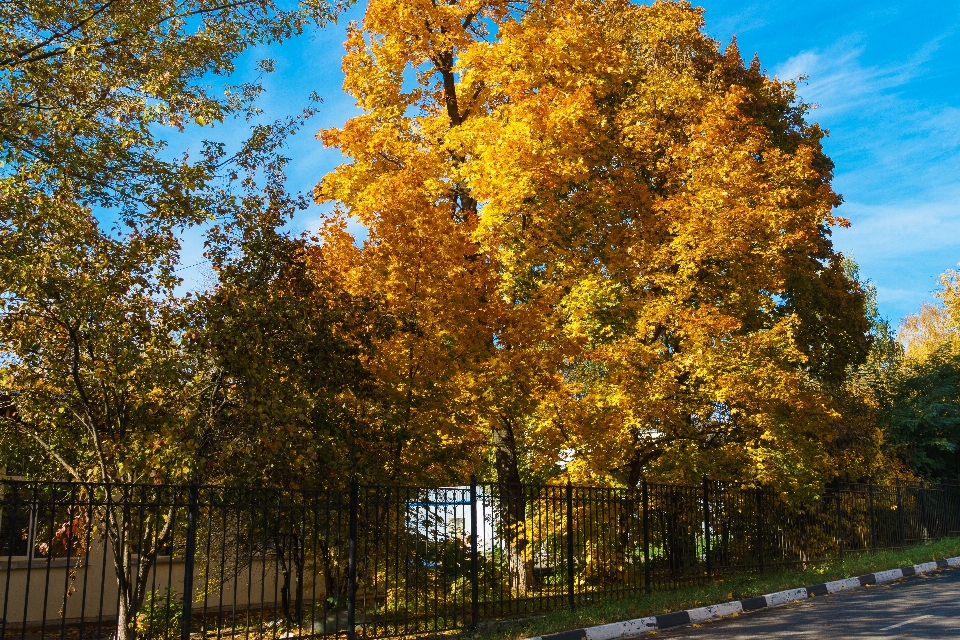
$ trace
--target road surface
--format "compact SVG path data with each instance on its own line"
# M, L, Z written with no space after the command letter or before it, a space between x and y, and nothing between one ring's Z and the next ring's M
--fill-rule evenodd
M775 608L746 613L734 618L727 618L699 624L699 628L685 628L659 632L657 637L684 639L703 638L730 640L846 638L860 640L876 640L908 637L914 639L960 638L960 570L952 569L919 575L896 582L818 597Z

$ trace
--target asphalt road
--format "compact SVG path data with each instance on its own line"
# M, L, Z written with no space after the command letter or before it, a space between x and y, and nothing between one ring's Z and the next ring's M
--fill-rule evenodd
M658 638L714 638L730 640L847 638L854 639L888 639L908 637L914 639L960 638L960 570L952 569L915 576L896 582L818 597L779 607L743 614L737 617L702 623L698 628L687 628L659 632Z

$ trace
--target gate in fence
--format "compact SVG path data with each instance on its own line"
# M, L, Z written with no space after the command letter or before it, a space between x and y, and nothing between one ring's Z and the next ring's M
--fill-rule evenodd
M865 551L894 548L960 534L960 486L953 484L844 485L830 490L809 506L790 505L773 491L707 481L695 486L645 484L637 490L568 486L501 487L483 484L443 488L356 486L343 491L246 490L212 487L0 482L0 639L49 637L133 640L245 637L391 637L474 627L483 620L517 617L727 576L803 565Z

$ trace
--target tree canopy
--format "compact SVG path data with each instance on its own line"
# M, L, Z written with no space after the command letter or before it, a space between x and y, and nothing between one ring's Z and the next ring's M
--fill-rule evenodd
M368 0L363 20L349 27L343 66L345 87L362 112L317 136L347 160L318 181L313 199L326 207L318 237L291 234L283 225L309 201L285 188L285 138L301 128L315 107L281 122L257 125L259 82L212 90L208 79L230 76L239 55L335 18L342 6L325 2L153 0L143 3L77 1L57 4L30 1L0 8L0 352L4 438L23 438L48 468L86 480L218 481L240 484L336 486L356 477L385 482L460 483L472 472L510 487L552 477L629 487L646 478L687 482L702 475L809 492L834 479L860 480L911 469L922 476L948 473L955 438L956 274L945 276L941 304L926 307L900 329L901 350L876 309L876 291L832 244L831 229L844 225L820 128L791 83L705 35L703 11L685 2L459 0L445 3ZM250 121L251 135L238 150L214 139L192 156L172 154L160 133L237 117ZM207 289L184 295L178 273L181 232L202 225L214 278ZM365 228L362 242L347 231L352 220Z
M734 45L722 52L703 32L702 12L684 3L579 2L510 4L493 2L434 5L374 0L347 42L345 86L365 112L320 137L352 158L317 185L317 201L336 203L325 238L350 287L380 293L408 326L381 345L376 376L397 393L397 419L405 428L458 449L495 450L497 472L516 475L522 459L534 467L558 463L561 451L572 456L567 469L575 475L635 484L642 474L747 476L790 483L833 472L836 463L825 453L839 416L830 395L848 367L866 357L869 332L860 285L846 276L828 237L839 198L830 187L832 164L821 149L822 130L804 121L808 107L797 99L794 85L767 77L756 60L746 65ZM348 215L362 222L369 234L360 248L341 236Z
M180 480L203 474L204 451L216 450L220 443L211 441L208 414L218 406L225 387L206 354L191 350L191 339L204 322L198 319L200 301L177 293L180 231L199 222L233 218L262 204L284 213L296 203L282 191L280 143L303 119L257 125L241 148L229 151L221 142L209 142L197 157L176 157L166 149L162 128L210 124L231 117L254 117L259 83L229 87L222 95L208 85L210 78L231 74L236 58L255 44L281 40L311 24L322 24L336 16L337 8L321 0L286 9L268 0L245 0L227 4L196 0L42 2L29 0L0 6L0 335L0 390L17 408L4 419L8 437L21 444L13 452L25 455L31 443L39 447L57 472L87 481Z
M903 348L902 355L887 371L884 385L879 388L883 402L882 423L887 433L889 447L919 476L927 479L960 478L960 346L960 272L949 270L940 277L937 304L924 304L917 313L903 319L898 336Z

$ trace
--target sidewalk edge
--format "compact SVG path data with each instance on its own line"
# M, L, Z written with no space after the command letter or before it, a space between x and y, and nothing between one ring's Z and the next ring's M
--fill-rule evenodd
M621 640L638 636L648 632L676 628L713 619L727 617L764 608L769 608L809 598L883 583L950 567L960 567L960 556L912 566L888 570L851 578L797 588L715 605L620 622L533 637L525 640Z

